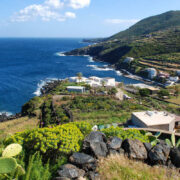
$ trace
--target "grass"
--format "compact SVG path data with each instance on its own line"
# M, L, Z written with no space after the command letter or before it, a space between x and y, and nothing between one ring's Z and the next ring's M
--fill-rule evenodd
M104 124L119 123L123 123L127 121L131 116L131 113L124 112L106 111L101 111L85 112L76 112L74 111L73 113L75 122L76 121L85 121L92 124L93 125L98 124L96 125Z
M143 162L131 160L122 155L112 155L107 158L101 159L99 162L98 166L98 170L100 174L100 179L105 180L179 180L180 176L179 172L171 169L168 169L164 167L156 166L152 167L145 164Z
M170 102L175 103L180 105L180 95L177 97L173 97L170 99L167 100Z
M23 118L20 118L13 120L0 123L0 138L2 138L8 136L10 134L14 134L14 133L23 131L28 129L32 129L36 127L37 127L37 126L39 122L37 118L21 117Z

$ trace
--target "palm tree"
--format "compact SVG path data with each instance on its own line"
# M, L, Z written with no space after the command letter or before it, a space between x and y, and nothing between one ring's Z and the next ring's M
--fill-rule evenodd
M77 73L77 75L79 82L81 81L82 77L83 76L81 72Z

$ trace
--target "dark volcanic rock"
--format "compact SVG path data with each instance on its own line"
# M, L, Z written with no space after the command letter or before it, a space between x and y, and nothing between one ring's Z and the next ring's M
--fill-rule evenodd
M81 169L80 169L75 166L71 164L68 164L61 166L59 171L58 172L59 176L62 178L68 178L72 179L80 177L83 177L85 175L85 171Z
M148 153L152 148L152 147L151 143L144 143L144 145Z
M95 172L90 171L89 174L89 176L90 180L100 180L99 174Z
M123 142L122 147L125 151L125 153L127 153L129 158L135 158L133 159L143 160L147 159L147 153L146 149L143 144L143 143L138 140L133 140L127 139Z
M154 164L165 164L168 159L170 151L170 147L168 145L164 144L157 144L157 145L153 147L150 151L148 155L151 163Z
M180 168L180 148L172 148L170 152L170 155L171 161L173 164L174 165L179 168Z
M106 157L108 152L108 150L106 144L103 142L92 142L91 144L90 142L90 147L92 151L96 157Z
M121 146L123 141L121 141L123 140L117 137L114 137L108 141L108 147L111 149L116 150L120 149Z
M119 152L115 150L111 149L110 148L109 153L110 155L114 155L119 154Z
M83 165L83 164L94 163L95 161L95 160L92 156L82 153L73 153L73 154L70 158L70 162L74 164Z
M126 151L122 148L121 148L118 150L119 154L124 154L125 152Z
M83 149L87 154L91 153L97 157L101 156L105 157L107 155L108 151L107 147L105 141L106 143L106 138L105 134L101 133L103 132L94 131L90 133L85 139L83 145Z

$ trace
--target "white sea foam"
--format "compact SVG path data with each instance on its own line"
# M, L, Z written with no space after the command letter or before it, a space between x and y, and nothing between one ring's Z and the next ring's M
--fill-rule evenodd
M122 72L120 71L116 71L116 73L118 76L122 76Z
M5 114L8 116L14 115L13 114L13 113L5 111L1 111L0 114L0 115Z
M94 62L93 57L89 56L88 59L89 62Z
M91 67L93 69L91 70L100 71L114 71L114 69L113 68L109 68L109 67L105 65L102 67L100 67L96 65L87 65L87 67Z
M37 85L37 89L36 90L33 94L37 96L40 96L41 95L41 91L42 87L46 85L46 83L56 80L59 80L56 78L48 78L45 80L41 80Z
M62 57L63 56L67 56L63 53L65 52L58 52L54 54L57 56L61 56Z

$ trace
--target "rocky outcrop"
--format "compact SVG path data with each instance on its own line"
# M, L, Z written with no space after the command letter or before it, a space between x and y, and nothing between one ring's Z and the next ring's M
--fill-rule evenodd
M180 168L180 148L172 148L170 154L171 161L173 164L175 166L179 168Z
M170 148L165 142L161 140L157 145L153 147L150 143L143 143L138 140L133 140L129 139L123 140L117 137L106 138L105 134L101 132L96 131L90 133L85 139L83 143L83 148L82 152L77 152L72 154L69 158L69 164L64 165L59 168L58 173L59 177L55 178L55 180L68 180L81 178L85 177L91 180L101 180L97 171L97 159L101 157L105 157L112 154L119 154L126 155L130 158L140 160L151 165L166 165L169 167L180 167L180 149L176 148Z
M170 151L170 147L168 145L164 144L158 144L152 148L149 152L148 156L150 160L150 163L155 164L161 164L165 165L168 159Z
M122 146L125 151L125 152L128 156L130 158L141 160L146 160L147 158L147 152L145 147L143 143L138 140L133 140L127 139L123 142Z

